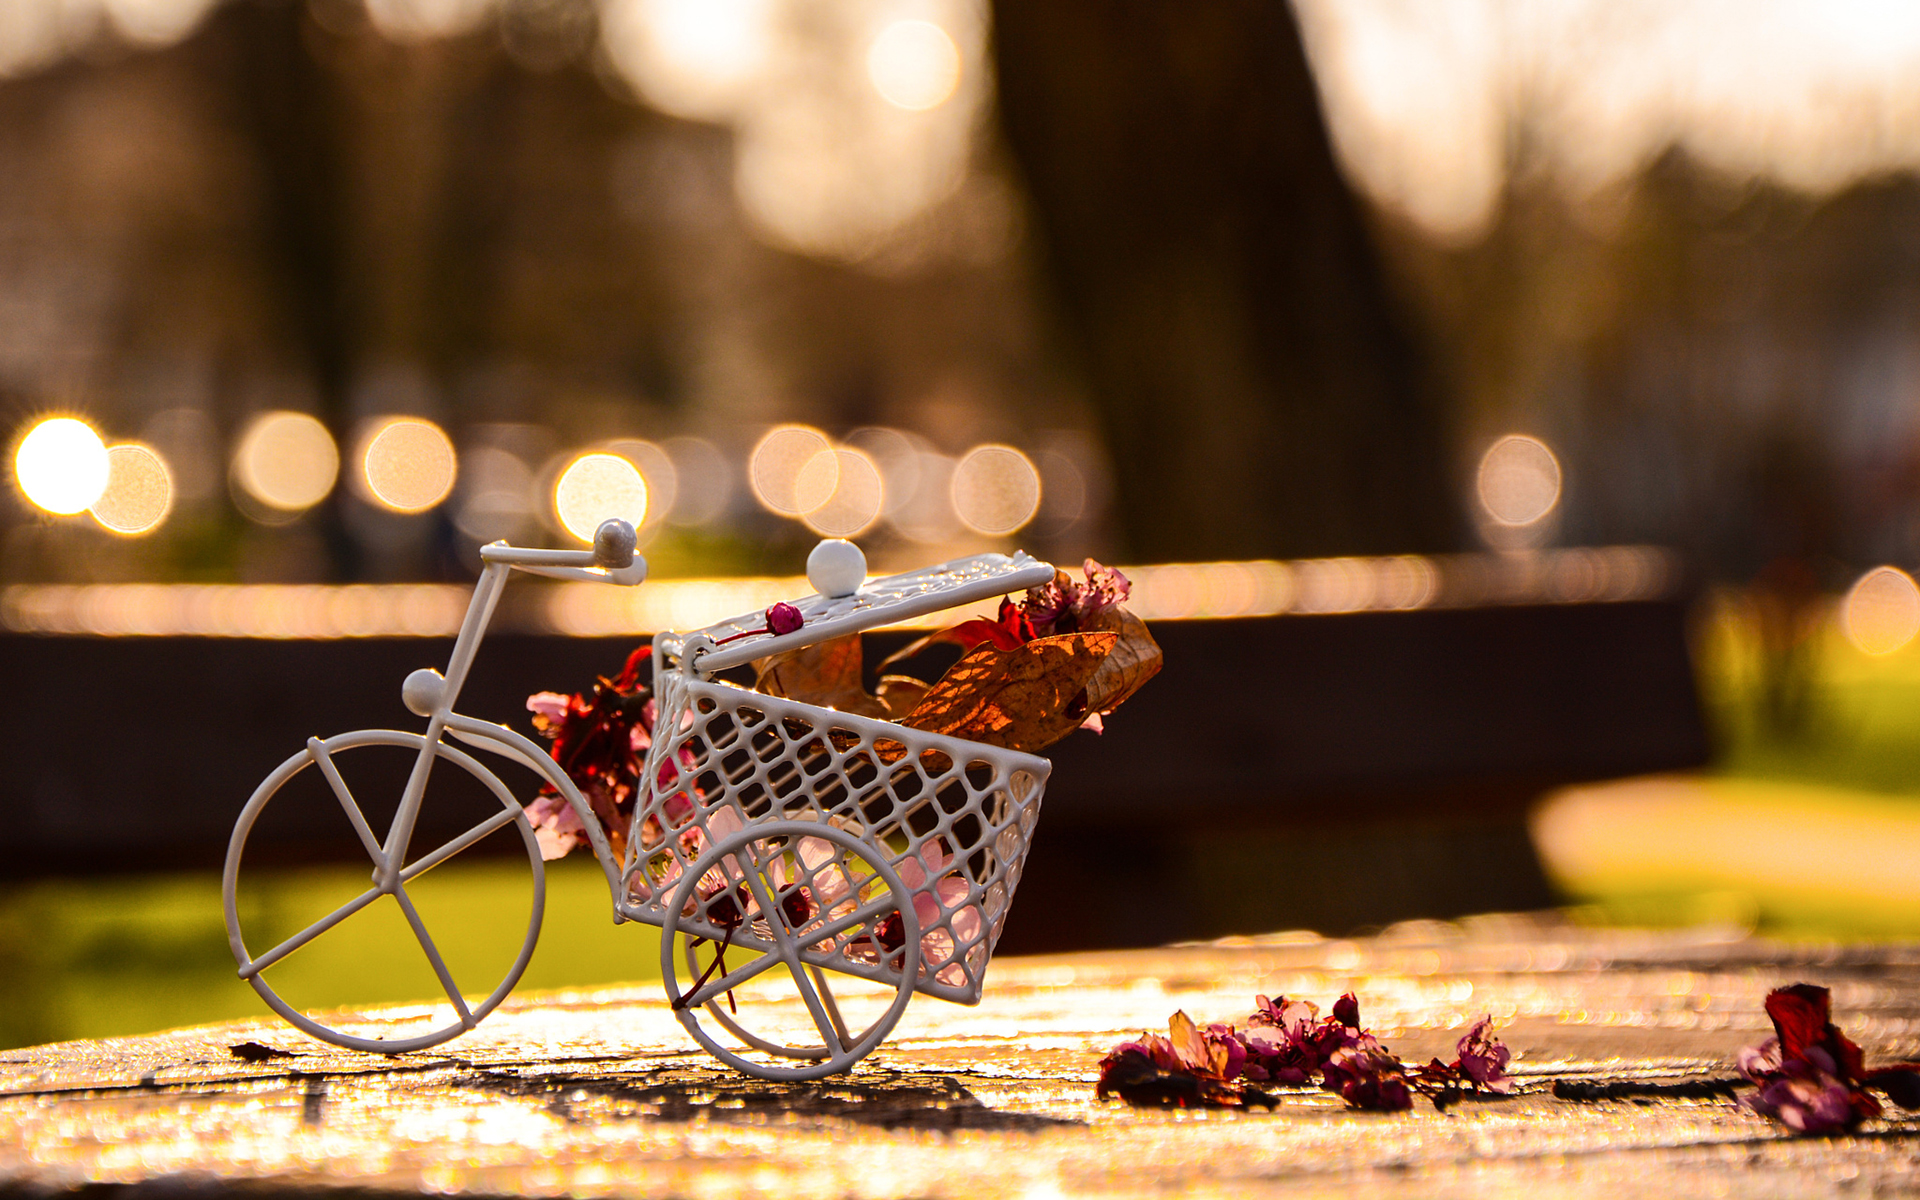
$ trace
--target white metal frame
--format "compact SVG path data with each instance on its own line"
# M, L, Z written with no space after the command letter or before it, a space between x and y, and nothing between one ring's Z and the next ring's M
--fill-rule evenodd
M645 767L650 785L636 808L622 863L587 800L545 749L525 735L452 709L511 571L632 586L646 577L630 525L609 521L589 551L483 546L483 569L445 672L416 670L402 688L409 709L428 720L424 733L368 729L310 741L261 782L234 825L223 876L224 917L240 973L276 1013L315 1038L356 1050L393 1053L423 1049L470 1031L510 993L534 953L544 912L545 878L538 843L524 810L495 772L445 737L535 770L575 811L612 893L613 919L660 926L665 991L681 1022L704 1048L742 1071L767 1078L806 1079L846 1070L885 1040L913 992L975 1004L1023 862L1050 765L1044 759L756 693L713 678L714 673L777 652L1043 583L1054 568L1025 556L984 555L868 583L852 596L801 599L802 629L774 637L755 613L690 634L662 633L655 640L656 735ZM397 902L454 1009L454 1021L423 1035L388 1041L353 1033L350 1013L333 1026L288 1004L266 981L262 972L388 894ZM372 861L372 887L332 913L256 956L246 945L236 902L247 838L265 807L291 779L311 766L325 779ZM470 1005L407 893L409 881L512 824L525 842L533 877L532 915L519 953L497 988ZM471 774L502 804L502 810L431 851L409 857L431 770L440 758ZM790 972L821 1040L797 1046L759 1036L716 1003L722 994L776 966ZM377 837L333 759L368 745L414 749L415 762L385 838ZM826 977L836 972L895 989L887 1010L857 1035L846 1027ZM732 948L759 956L694 991L681 989L680 971L694 979L700 946ZM743 1046L732 1050L699 1023L698 1010Z

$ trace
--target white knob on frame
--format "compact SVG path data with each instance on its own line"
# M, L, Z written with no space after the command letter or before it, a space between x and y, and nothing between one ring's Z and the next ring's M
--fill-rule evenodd
M852 542L842 539L823 539L809 554L806 570L808 581L823 597L838 598L854 595L865 581L867 565L864 553Z

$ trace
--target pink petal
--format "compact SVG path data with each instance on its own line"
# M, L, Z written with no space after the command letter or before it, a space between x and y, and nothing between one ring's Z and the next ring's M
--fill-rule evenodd
M926 863L928 876L938 876L946 870L951 857L946 848L943 838L931 838L921 844L918 856Z
M541 692L529 696L526 703L528 711L554 722L562 720L567 712L571 697L566 695L554 692Z
M925 886L928 877L918 857L910 855L894 866L902 881L910 892L917 891Z
M851 890L844 871L831 865L838 855L834 844L820 838L803 837L798 842L797 851L800 862L812 879L812 889L821 908L830 909L847 897Z
M743 821L737 809L730 805L723 805L708 811L706 827L712 839L716 843L743 829Z

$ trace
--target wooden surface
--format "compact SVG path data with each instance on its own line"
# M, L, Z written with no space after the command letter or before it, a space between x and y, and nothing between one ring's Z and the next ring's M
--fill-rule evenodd
M996 961L983 1005L970 1009L917 998L891 1041L852 1075L812 1085L768 1085L724 1072L696 1053L653 987L514 998L477 1031L434 1052L390 1058L335 1052L268 1020L0 1053L0 1184L53 1191L93 1182L465 1191L749 1197L1349 1194L1424 1196L1873 1195L1909 1191L1920 1176L1920 1120L1901 1113L1845 1138L1797 1140L1721 1098L1685 1098L1677 1088L1632 1100L1580 1101L1555 1098L1554 1080L1662 1083L1730 1079L1735 1052L1767 1034L1760 1001L1770 987L1803 979L1833 987L1837 1022L1866 1047L1869 1063L1920 1053L1920 947L1785 946L1712 929L1675 933L1579 930L1544 919L1484 917L1456 924L1412 923L1367 940L1330 941L1303 934L1227 944ZM1243 1019L1257 991L1330 1002L1349 988L1361 995L1363 1018L1407 1060L1447 1053L1467 1021L1490 1011L1516 1055L1519 1095L1394 1115L1351 1113L1322 1092L1289 1092L1275 1113L1140 1112L1093 1099L1096 1063L1105 1049L1183 1009L1201 1021ZM368 1012L367 1023L396 1031L431 1014L424 1008ZM229 1048L252 1041L290 1053L255 1063Z

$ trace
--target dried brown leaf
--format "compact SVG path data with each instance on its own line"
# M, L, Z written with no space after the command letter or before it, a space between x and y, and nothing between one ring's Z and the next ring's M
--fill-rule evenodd
M1163 663L1162 651L1142 620L1118 606L1101 611L1093 620L1089 630L1111 632L1118 635L1118 641L1087 684L1087 708L1092 713L1111 713L1161 670Z
M757 660L755 691L864 716L885 718L890 715L886 704L863 689L864 658L860 635L852 634Z
M888 719L899 721L912 712L922 701L931 685L915 677L903 675L888 675L881 678L878 685L877 694L879 700L885 707Z
M1059 741L1085 721L1088 714L1086 688L1121 636L1111 632L1083 632L1039 638L1011 650L999 650L985 643L962 657L928 692L902 723L918 729L1028 752L1038 752Z

